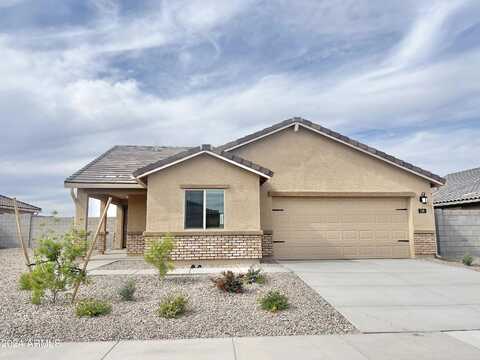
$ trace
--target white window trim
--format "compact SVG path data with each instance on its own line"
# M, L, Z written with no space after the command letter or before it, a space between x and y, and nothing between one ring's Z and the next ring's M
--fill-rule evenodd
M203 191L203 230L206 230L206 192L207 194L206 189L201 190Z
M223 227L215 228L209 228L209 230L212 229L224 229L225 227L225 189L212 189L191 188L187 189L184 189L184 211L183 209L184 217L184 230L191 231L206 230L207 230L206 225L206 208L207 196L206 198L207 191L212 190L217 190L215 191L221 190L223 193ZM186 225L186 195L187 191L202 191L203 193L203 227L201 228L187 228Z

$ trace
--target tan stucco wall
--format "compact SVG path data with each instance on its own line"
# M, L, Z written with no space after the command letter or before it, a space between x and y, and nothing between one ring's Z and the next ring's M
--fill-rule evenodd
M337 192L414 192L419 196L422 192L426 193L430 200L428 206L427 214L419 214L417 209L423 206L415 198L414 202L413 219L415 231L422 230L434 230L434 218L433 214L431 190L429 181L335 141L301 127L295 132L293 126L284 130L234 150L231 152L273 170L275 176L261 187L261 221L263 230L268 230L272 228L271 215L272 198L267 195L267 191L314 191Z
M147 197L144 195L129 195L128 200L128 205L127 232L141 232L145 231L146 227L146 202Z
M224 185L229 186L225 190L225 209L224 228L217 231L260 231L260 214L259 179L257 175L209 155L203 154L159 172L153 174L148 177L147 205L148 206L146 232L173 232L190 231L184 229L184 218L185 190L180 187L183 185L205 186Z

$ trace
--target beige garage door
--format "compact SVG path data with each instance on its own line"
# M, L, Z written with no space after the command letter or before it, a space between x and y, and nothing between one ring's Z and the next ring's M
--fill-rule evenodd
M274 256L280 259L345 259L368 258L407 258L410 254L408 239L408 221L407 200L403 198L312 198L290 197L274 197L272 210L273 224Z

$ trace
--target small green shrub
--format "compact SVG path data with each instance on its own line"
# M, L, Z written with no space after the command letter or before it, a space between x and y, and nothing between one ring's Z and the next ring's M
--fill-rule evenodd
M30 273L22 273L19 279L19 288L22 290L26 290L31 291L32 289L32 285Z
M120 297L123 301L135 301L134 294L136 290L136 285L134 280L133 279L129 279L119 288L118 293Z
M186 310L186 307L188 300L185 296L181 295L177 295L175 296L168 296L160 303L158 311L158 315L162 317L170 319L172 318L176 318L184 314Z
M109 314L112 309L112 305L107 302L94 299L88 299L78 302L76 308L76 315L79 317L96 317Z
M175 268L171 259L171 253L174 247L174 241L172 236L166 235L160 240L155 241L151 244L150 248L146 251L144 257L146 262L151 264L158 269L159 275L160 278L164 278L166 274Z
M219 277L212 280L217 288L223 291L233 293L241 293L244 291L243 284L243 275L236 275L231 271L222 272L222 276Z
M266 277L261 268L255 269L252 265L248 270L246 274L245 274L243 278L245 283L250 284L256 283L259 284L265 284L266 282Z
M473 260L474 260L472 256L468 253L466 253L463 258L462 260L463 264L468 265L466 266L471 266L473 264Z
M287 309L289 307L288 298L284 295L277 291L270 291L262 297L261 297L259 301L262 309L268 311L275 312Z

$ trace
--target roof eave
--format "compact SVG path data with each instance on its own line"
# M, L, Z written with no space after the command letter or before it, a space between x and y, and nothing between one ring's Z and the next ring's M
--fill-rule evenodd
M480 203L480 198L471 198L473 199L463 200L455 200L439 202L434 202L434 207L440 207L445 206L458 205L476 203Z
M20 207L18 207L18 209L20 212L37 213L41 212L42 209L40 208L32 209ZM15 208L13 206L9 206L4 205L0 206L0 209L12 210L12 212Z
M138 183L134 183L130 182L127 183L115 182L110 183L106 182L74 182L64 181L64 188L93 188L91 189L98 188L114 188L127 189L138 188L142 189L144 187Z

